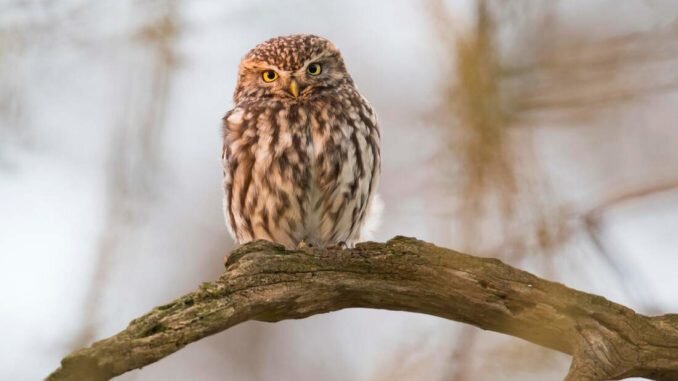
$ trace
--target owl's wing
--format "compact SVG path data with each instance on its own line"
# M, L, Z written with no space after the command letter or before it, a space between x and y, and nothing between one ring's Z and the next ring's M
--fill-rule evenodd
M234 139L233 133L241 129L243 123L244 109L237 107L233 109L228 111L227 111L222 120L223 121L222 130L223 143L222 148L222 162L226 162L230 153L229 150L229 146L233 143Z
M234 212L232 208L233 188L233 180L237 164L233 159L233 150L235 141L241 136L243 120L244 110L237 107L226 113L223 119L223 123L222 132L223 136L222 153L221 157L223 170L224 180L223 185L224 189L223 206L226 225L230 234L237 242L239 238L236 232L237 229Z
M364 116L363 123L367 128L364 131L366 158L370 160L368 164L370 172L368 191L368 201L363 213L364 213L359 230L359 240L363 240L372 239L374 233L378 228L381 223L381 217L383 212L384 206L382 199L377 193L377 188L379 183L381 168L380 135L380 130L376 114L363 97L362 99Z

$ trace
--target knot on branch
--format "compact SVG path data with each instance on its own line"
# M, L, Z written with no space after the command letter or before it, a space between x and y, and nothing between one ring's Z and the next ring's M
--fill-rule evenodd
M596 315L581 319L578 325L572 364L567 377L566 381L582 380L589 381L619 380L631 377L644 377L655 380L670 381L678 381L678 372L675 368L678 357L678 316L670 315L648 318L625 310L625 319L610 320L611 316L594 318Z
M639 356L634 344L621 339L616 332L609 331L600 327L577 327L579 336L575 343L572 363L566 381L572 381L576 380L589 381L618 380L636 368Z

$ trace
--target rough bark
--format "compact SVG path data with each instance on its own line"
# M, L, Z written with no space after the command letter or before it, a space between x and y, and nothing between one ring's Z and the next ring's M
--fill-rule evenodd
M514 336L573 356L572 366L565 380L616 380L635 376L658 380L678 380L678 315L648 317L601 297L574 290L509 266L496 259L473 257L410 238L397 237L385 243L363 243L353 249L305 250L288 251L277 245L261 241L246 245L231 253L224 273L218 281L202 284L199 289L134 320L120 333L72 353L62 360L61 367L48 376L47 380L106 380L157 361L191 343L248 320L275 322L287 319L296 319L352 307L373 308L424 313Z

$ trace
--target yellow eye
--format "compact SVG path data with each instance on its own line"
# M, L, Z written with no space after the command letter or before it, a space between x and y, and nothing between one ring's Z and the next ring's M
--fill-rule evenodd
M309 74L315 76L320 74L322 72L322 68L320 64L318 63L311 63L307 68L308 75Z
M274 81L278 79L279 76L278 73L273 70L267 70L262 73L262 77L264 81L265 82L269 83Z

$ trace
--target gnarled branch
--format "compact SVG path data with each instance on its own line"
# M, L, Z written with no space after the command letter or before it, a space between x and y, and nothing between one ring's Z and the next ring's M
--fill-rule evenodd
M203 284L198 290L160 307L133 321L120 333L68 355L48 380L106 380L157 361L193 342L248 320L275 321L301 318L351 307L374 308L424 313L511 335L573 356L572 366L566 380L614 380L637 376L657 380L678 380L678 315L647 317L600 297L571 289L560 284L544 280L494 259L473 257L410 238L397 237L385 243L363 243L353 249L305 250L287 251L280 246L261 241L242 246L229 256L225 272L218 281Z

